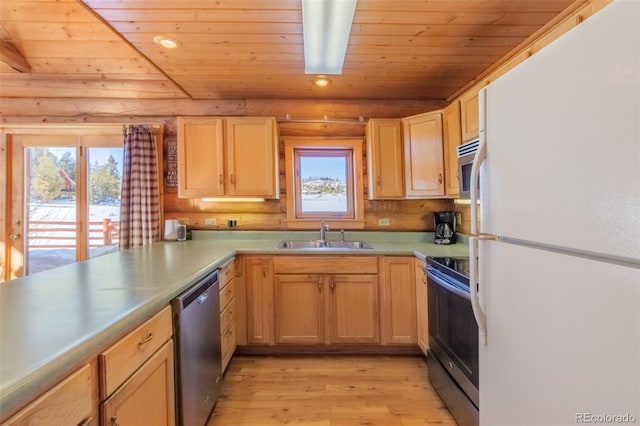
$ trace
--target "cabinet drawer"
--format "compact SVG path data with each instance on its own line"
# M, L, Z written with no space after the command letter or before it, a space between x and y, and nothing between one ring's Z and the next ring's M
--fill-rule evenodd
M232 281L225 286L225 287L220 290L220 308L222 312L225 309L235 294L235 287L233 279Z
M222 289L233 279L235 271L235 259L232 259L223 265L220 269L219 274L220 288Z
M91 374L91 367L87 364L47 392L35 401L1 425L3 426L42 425L78 425L86 421L91 422L92 393ZM94 418L94 423L98 423Z
M324 274L328 273L333 274L377 274L377 258L374 256L354 256L348 257L326 256L274 256L273 261L274 274Z
M232 300L226 307L220 315L220 328L222 333L228 328L230 323L234 320L234 304Z
M101 375L104 379L101 383L101 396L103 400L114 391L172 336L172 315L170 306L166 308L113 345L99 356Z
M229 324L229 328L222 332L221 339L221 352L223 371L228 363L235 350L236 346L235 320Z

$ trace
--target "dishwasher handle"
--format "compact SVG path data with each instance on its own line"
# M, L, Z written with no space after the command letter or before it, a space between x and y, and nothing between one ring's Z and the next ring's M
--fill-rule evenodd
M174 312L179 313L181 312L194 302L201 304L207 299L209 289L213 286L218 284L218 277L219 269L215 269L215 270L192 286L186 291L172 301L172 305Z

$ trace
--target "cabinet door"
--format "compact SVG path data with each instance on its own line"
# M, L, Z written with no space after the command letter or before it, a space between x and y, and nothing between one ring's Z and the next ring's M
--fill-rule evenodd
M378 291L378 280L377 275L327 275L330 294L328 298L329 310L328 321L330 329L330 342L335 343L379 343L379 314Z
M424 198L440 196L444 195L444 178L442 132L442 114L438 111L404 119L404 143L406 198Z
M273 269L270 257L251 257L247 256L245 259L245 278L247 306L247 344L273 344L274 340L274 300L272 274Z
M177 117L178 133L177 146L178 164L178 197L197 197L216 196L224 194L223 143L223 120L204 117Z
M174 371L173 354L173 344L171 339L162 347L114 393L101 405L101 425L147 425L168 426L175 425Z
M404 174L401 132L401 119L370 119L366 128L368 191L368 199L385 199L404 198Z
M390 257L384 256L383 261L383 271L384 277L382 317L384 321L383 330L383 343L396 344L413 344L417 343L415 289L414 268L414 257Z
M479 135L479 113L478 96L477 92L469 92L460 98L461 116L461 127L462 141L465 142L477 138Z
M277 163L278 159L278 142L275 133L275 120L271 118L228 118L226 122L226 128L227 194L237 196L248 196L274 198L278 198L279 195L277 191L278 179Z
M428 345L428 303L427 280L424 270L425 266L425 262L416 259L415 264L415 287L416 299L417 325L417 341L420 348L426 356L427 353Z
M455 101L448 106L443 110L444 116L444 146L445 168L445 191L446 195L455 197L459 194L458 171L457 148L461 143L460 106L459 102Z
M324 344L324 290L323 275L276 275L274 281L275 303L275 329L276 343L315 344Z
M55 425L72 425L89 424L96 424L97 420L92 422L92 381L90 365L87 364L74 373L2 424L2 426Z

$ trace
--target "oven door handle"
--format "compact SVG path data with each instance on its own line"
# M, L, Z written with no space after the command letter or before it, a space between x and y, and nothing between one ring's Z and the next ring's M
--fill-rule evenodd
M438 276L437 273L434 273L434 269L427 267L426 271L427 277L433 281L437 285L450 292L467 300L471 301L471 297L470 294L450 284Z

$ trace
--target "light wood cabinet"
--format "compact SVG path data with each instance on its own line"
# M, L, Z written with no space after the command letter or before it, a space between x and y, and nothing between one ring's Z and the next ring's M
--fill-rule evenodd
M132 425L136 424L175 425L174 360L172 334L172 316L170 307L167 307L103 352L98 357L101 379L101 425Z
M466 142L476 138L479 136L479 113L478 94L477 92L469 91L460 97L461 121L461 129L462 141Z
M244 267L246 299L247 333L247 343L267 345L274 343L274 304L273 273L272 258L268 256L244 256Z
M368 274L340 275L329 274L305 275L296 274L290 275L276 274L274 279L275 287L275 319L276 343L281 344L290 343L294 344L379 343L379 328L378 289L377 276Z
M382 260L383 282L383 304L382 308L383 330L383 344L416 344L417 340L416 317L414 258L401 256L383 256Z
M401 136L401 119L370 119L367 124L366 135L368 194L368 199L399 199L404 198L404 171L403 142Z
M328 300L330 332L329 343L379 343L379 302L378 279L377 275L360 274L352 275L332 275L327 277L331 294Z
M279 198L278 151L277 127L274 118L250 117L226 118L200 117L177 117L178 133L178 197L202 197L233 196L275 198Z
M459 195L458 167L457 152L457 148L461 143L460 103L457 100L449 105L443 110L444 126L444 150L445 172L445 195L455 197Z
M417 341L418 345L424 354L427 355L428 345L428 302L427 279L424 269L426 265L424 261L417 259L415 261L415 284L417 323Z
M274 256L274 263L276 343L308 344L355 343L379 343L379 295L377 271L377 259L373 256L351 256L347 257L327 256Z
M236 289L235 280L235 260L233 259L223 265L220 270L220 319L221 341L221 349L222 371L225 371L237 345L236 341L235 302L235 293Z
M170 339L148 360L119 388L102 404L101 415L101 424L114 426L137 425L147 425L168 426L175 425L175 413L173 343Z
M325 340L325 296L327 292L325 287L323 275L302 275L298 274L288 275L276 274L274 278L275 294L275 338L277 344L323 344Z
M92 418L92 378L90 365L88 363L62 381L5 422L1 426L53 425L81 425L98 424L98 420Z
M442 114L440 110L403 119L403 133L404 145L406 198L419 198L440 197L444 195L444 176L442 122Z

